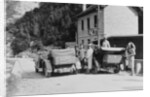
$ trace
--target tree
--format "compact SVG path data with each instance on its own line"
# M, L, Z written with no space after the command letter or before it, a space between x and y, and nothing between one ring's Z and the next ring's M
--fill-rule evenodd
M37 40L40 41L45 45L61 45L63 46L65 42L70 41L75 41L75 32L77 32L76 17L74 17L82 11L82 5L78 4L57 3L40 3L40 7L25 13L23 17L17 20L13 25L13 27L9 27L9 31L16 37L16 39L19 39L18 41L15 40L15 42L14 44L19 41L20 40L25 39L27 42L28 45L31 41ZM17 43L19 44L15 46L19 46L20 43ZM22 44L26 45L24 43L24 42ZM15 30L11 30L14 29L15 27ZM21 36L21 39L20 38Z

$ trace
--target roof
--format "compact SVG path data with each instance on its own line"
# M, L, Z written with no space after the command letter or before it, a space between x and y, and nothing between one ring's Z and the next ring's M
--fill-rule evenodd
M143 34L138 34L136 35L114 35L108 36L108 38L113 37L143 37Z
M96 12L97 11L97 7L98 6L94 5L92 6L91 6L84 11L77 15L77 18L79 18L83 16L88 15L90 13Z
M77 18L79 18L94 12L97 12L98 11L97 8L98 10L97 5L93 5L89 7L84 11L77 15ZM143 15L143 7L133 7L129 6L129 7L134 13L139 15ZM100 5L100 9L103 9L107 7L109 5Z

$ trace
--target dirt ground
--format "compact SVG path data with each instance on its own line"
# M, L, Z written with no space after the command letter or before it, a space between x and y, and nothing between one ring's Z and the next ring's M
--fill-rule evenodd
M60 75L58 74L53 76L49 78L45 78L42 74L38 73L35 73L35 67L34 69L35 64L34 63L31 59L23 58L15 65L15 71L14 69L13 74L17 75L18 79L19 80L14 80L16 84L15 86L16 88L14 92L12 88L13 94L14 95L36 95L47 94L66 93L86 92L111 91L126 90L142 90L143 88L143 77L141 76L130 76L129 73L125 72L121 72L118 74L112 74L104 72L101 72L97 74L66 74Z

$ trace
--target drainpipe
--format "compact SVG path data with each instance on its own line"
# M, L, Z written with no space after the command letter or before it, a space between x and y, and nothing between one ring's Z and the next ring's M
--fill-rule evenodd
M98 47L100 47L100 41L104 36L104 13L103 8L102 10L100 5L98 5L98 13L97 11L98 15Z

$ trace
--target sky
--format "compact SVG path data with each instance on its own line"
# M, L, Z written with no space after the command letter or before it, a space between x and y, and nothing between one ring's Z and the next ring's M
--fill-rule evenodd
M22 17L25 13L34 9L34 8L38 8L39 7L39 3L37 2L23 1L18 1L8 0L6 1L10 1L6 3L6 14L7 14L6 17L7 15L6 22L8 23L12 23L16 20ZM10 8L7 9L8 6Z
M21 1L20 1L17 7L16 6L16 10L20 13L19 14L15 16L17 17L21 17L28 11L30 11L34 9L35 8L39 7L39 3L37 2Z

